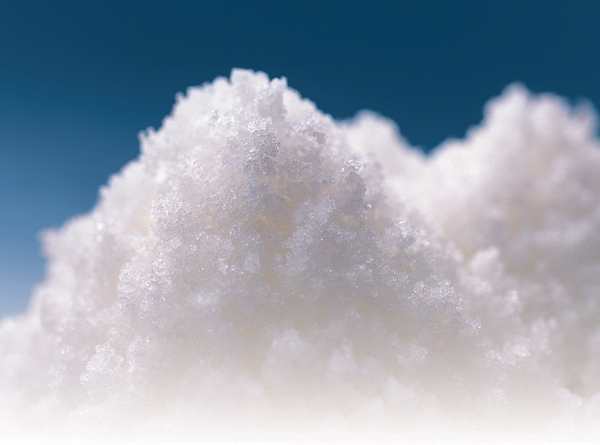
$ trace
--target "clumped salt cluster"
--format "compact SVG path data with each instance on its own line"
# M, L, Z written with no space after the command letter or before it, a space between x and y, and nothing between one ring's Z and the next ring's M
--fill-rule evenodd
M141 136L141 154L102 188L97 208L43 237L49 268L25 315L3 321L0 327L0 428L8 434L85 435L176 438L273 437L464 438L600 438L600 145L595 136L595 114L587 108L572 109L554 96L533 96L517 85L489 104L484 122L463 140L447 142L428 158L408 146L392 123L372 113L361 113L352 121L336 122L288 87L284 78L271 80L264 74L234 69L230 80L221 78L178 97L176 106L159 131L150 130Z

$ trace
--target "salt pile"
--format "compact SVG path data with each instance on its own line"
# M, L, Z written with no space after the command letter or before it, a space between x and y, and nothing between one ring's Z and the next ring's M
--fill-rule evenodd
M447 142L428 158L405 143L393 123L367 112L348 122L336 122L287 86L285 79L269 80L265 74L234 69L230 80L221 78L178 97L176 107L160 129L141 135L141 154L102 188L96 209L43 236L48 263L47 277L34 294L28 313L0 324L0 429L7 435L34 431L43 437L60 437L267 438L303 437L572 439L600 439L600 145L595 136L595 115L589 108L572 109L553 95L533 96L522 87L512 87L488 105L484 122L463 140Z

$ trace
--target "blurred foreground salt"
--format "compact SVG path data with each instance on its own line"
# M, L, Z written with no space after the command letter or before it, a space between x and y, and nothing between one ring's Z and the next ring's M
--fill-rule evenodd
M592 110L571 110L556 96L531 96L523 87L512 87L488 106L485 121L463 141L450 141L427 159L400 138L393 123L369 112L347 122L334 122L279 79L270 81L265 74L234 69L232 77L187 90L159 131L150 130L141 137L141 155L110 180L94 210L45 235L44 244L49 260L47 277L35 294L27 314L0 324L0 430L8 436L182 439L381 438L600 439L600 152Z

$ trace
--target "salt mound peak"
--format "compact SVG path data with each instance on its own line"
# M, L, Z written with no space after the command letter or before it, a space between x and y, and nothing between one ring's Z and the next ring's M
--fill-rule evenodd
M43 237L48 263L47 279L37 289L27 315L4 321L0 328L0 412L15 429L37 426L44 432L127 431L135 435L156 433L207 438L225 434L327 432L335 436L360 433L433 438L431 423L442 437L467 437L510 429L515 434L597 435L599 388L600 316L596 302L600 294L600 159L590 111L573 114L553 96L535 97L515 86L488 108L485 122L464 141L450 142L429 159L410 148L392 123L370 112L339 124L288 87L285 79L269 80L266 74L234 69L230 79L221 78L177 96L176 105L159 130L141 134L141 154L103 187L97 208Z

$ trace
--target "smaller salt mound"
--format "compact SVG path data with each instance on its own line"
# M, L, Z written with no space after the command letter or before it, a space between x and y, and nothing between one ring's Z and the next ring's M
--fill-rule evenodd
M571 109L563 100L552 95L533 96L522 86L512 85L502 96L488 103L483 124L471 130L466 140L447 141L425 162L414 156L412 174L394 166L385 178L396 193L416 206L428 220L434 222L461 253L461 284L454 284L457 291L464 296L463 307L481 326L480 337L494 352L488 354L495 368L520 373L524 369L535 370L536 381L527 383L523 376L513 377L502 386L502 400L508 410L515 409L510 400L532 405L530 412L549 418L566 416L573 432L598 424L600 401L600 240L600 145L597 139L596 114L586 105ZM382 151L377 148L366 153L384 163ZM402 151L398 150L391 164L400 160ZM564 418L556 424L565 425Z
M496 295L503 288L512 295L509 299L529 335L529 341L544 342L545 360L541 369L554 375L574 397L575 403L600 394L600 370L598 356L600 348L600 145L595 137L597 130L595 113L586 105L573 110L559 98L549 95L534 97L521 86L514 86L488 105L483 125L471 132L467 140L451 142L440 148L431 161L429 178L435 178L439 192L414 201L430 205L420 209L443 223L444 232L460 249L476 275L481 276L483 264L494 262L507 276L497 284ZM525 349L535 348L520 340Z

